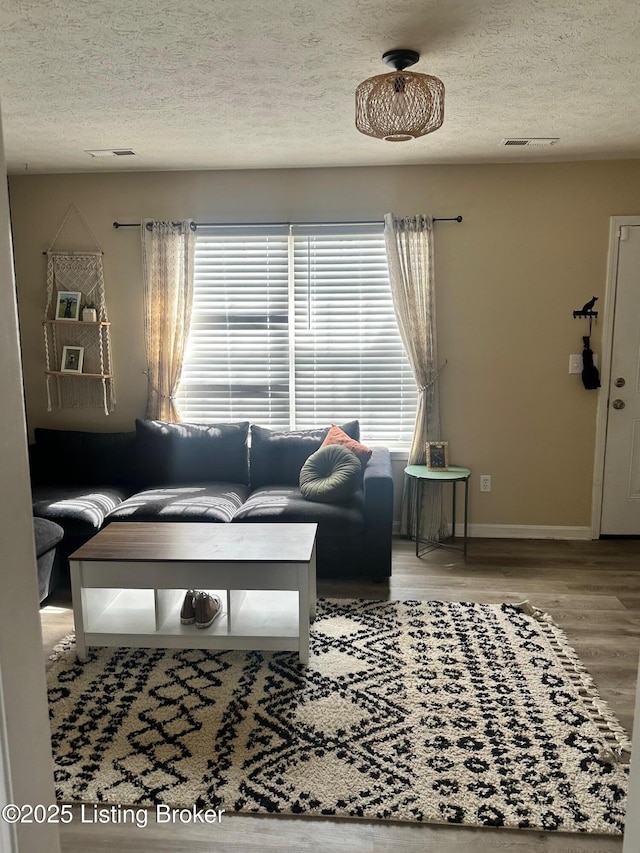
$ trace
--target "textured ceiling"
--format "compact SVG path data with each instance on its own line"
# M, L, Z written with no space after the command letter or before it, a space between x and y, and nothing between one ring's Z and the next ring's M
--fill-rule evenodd
M640 157L640 25L638 0L253 0L0 0L0 95L3 111L7 164L10 172L261 168L553 160ZM418 50L423 58L412 70L439 76L446 86L445 122L439 131L407 143L389 143L362 136L354 127L354 89L363 78L385 72L381 53L397 46ZM561 137L551 149L503 148L499 143L504 137ZM84 149L132 147L136 157L93 159Z

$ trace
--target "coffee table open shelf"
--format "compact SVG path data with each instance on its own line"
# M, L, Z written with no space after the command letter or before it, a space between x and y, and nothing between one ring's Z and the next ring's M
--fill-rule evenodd
M111 524L70 557L77 654L83 661L90 646L280 650L298 651L302 663L309 663L309 623L315 616L315 524L268 524L140 523L119 522ZM190 588L214 592L222 598L222 612L207 630L180 623L180 610L185 592Z

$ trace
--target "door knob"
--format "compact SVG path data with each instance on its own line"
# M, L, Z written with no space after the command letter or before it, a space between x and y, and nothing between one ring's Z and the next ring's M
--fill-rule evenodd
M619 410L624 409L625 407L625 403L622 399L617 399L613 401L612 405L614 409Z
M615 379L614 384L615 386L619 388L624 387L626 383L624 378L620 377Z

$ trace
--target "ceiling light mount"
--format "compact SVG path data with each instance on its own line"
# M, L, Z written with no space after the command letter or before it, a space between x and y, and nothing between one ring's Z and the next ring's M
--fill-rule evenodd
M436 130L442 125L444 117L444 84L438 78L404 70L410 66L416 64L420 57L419 52L400 48L385 52L381 59L395 71L366 79L356 88L356 128L363 134L388 141L407 141L427 134Z
M383 54L382 59L385 63L397 71L401 71L415 64L419 61L420 55L418 52L407 49L396 49L388 51Z

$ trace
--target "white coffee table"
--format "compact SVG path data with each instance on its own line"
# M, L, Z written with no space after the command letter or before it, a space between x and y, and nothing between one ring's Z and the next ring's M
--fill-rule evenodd
M89 646L281 650L298 651L301 663L309 663L309 623L315 616L316 591L315 558L316 523L185 523L113 522L69 557L78 658L84 661ZM180 608L187 588L216 592L223 601L223 612L207 630L180 623Z

